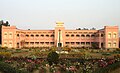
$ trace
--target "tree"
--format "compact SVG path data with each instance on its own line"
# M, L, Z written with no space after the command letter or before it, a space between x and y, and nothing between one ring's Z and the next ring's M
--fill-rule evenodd
M49 53L47 57L47 60L50 66L53 64L58 64L59 59L59 55L55 52L53 51Z
M3 20L1 20L0 23L0 25L3 24Z
M81 30L81 28L77 28L76 30Z
M93 27L91 30L95 30L97 29Z

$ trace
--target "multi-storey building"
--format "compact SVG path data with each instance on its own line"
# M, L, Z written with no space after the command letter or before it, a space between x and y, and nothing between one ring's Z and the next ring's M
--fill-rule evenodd
M104 26L104 28L99 30L92 29L88 30L84 29L70 30L65 29L64 25L63 24L65 23L61 22L57 22L56 25L55 29L53 30L21 30L16 28L16 26L2 26L2 47L14 48L31 47L50 47L54 46L59 47L57 46L63 47L67 46L72 47L92 47L93 44L98 46L100 48L119 48L119 41L118 26Z

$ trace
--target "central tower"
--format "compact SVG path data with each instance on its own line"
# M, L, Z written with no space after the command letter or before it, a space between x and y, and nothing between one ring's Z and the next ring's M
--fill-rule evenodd
M62 22L56 22L55 33L55 43L56 47L63 47L65 43L64 42L65 32L64 23Z

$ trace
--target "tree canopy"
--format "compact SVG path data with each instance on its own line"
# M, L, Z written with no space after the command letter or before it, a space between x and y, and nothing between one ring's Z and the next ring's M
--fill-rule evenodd
M54 51L53 51L49 53L47 57L47 62L48 60L49 65L56 64L58 63L59 59L59 55Z

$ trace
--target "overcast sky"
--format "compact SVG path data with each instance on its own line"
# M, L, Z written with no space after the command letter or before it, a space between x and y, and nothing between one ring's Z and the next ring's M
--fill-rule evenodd
M98 29L101 29L103 26L108 25L118 25L120 28L120 0L0 0L0 20L9 21L10 25L14 25L21 29L54 29L56 20L57 21L61 21L65 23L64 24L67 29L75 29L79 27L82 28L90 28L94 27Z

